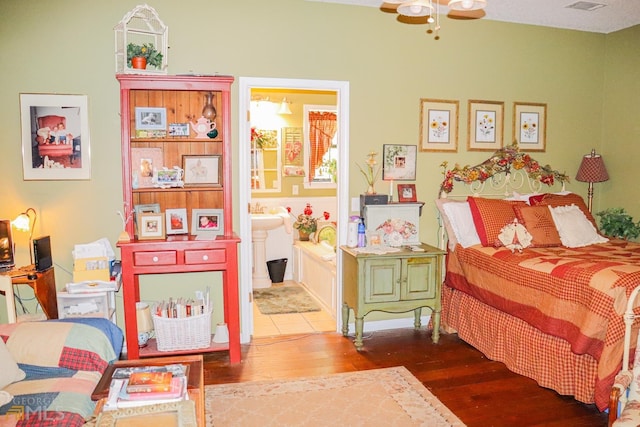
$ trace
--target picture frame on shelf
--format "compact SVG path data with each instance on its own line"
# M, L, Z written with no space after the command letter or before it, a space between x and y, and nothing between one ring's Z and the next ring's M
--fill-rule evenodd
M513 140L518 142L519 148L523 151L529 151L542 152L546 151L546 136L547 104L541 103L533 103L515 102L513 112Z
M467 151L495 151L503 147L503 128L504 102L498 101L468 100L468 124L469 126Z
M413 202L417 202L417 196L416 191L415 184L398 184L397 188L398 196L398 201L401 203Z
M169 126L169 136L172 137L188 137L190 136L190 132L189 123L170 123Z
M182 155L182 159L184 174L184 182L185 186L222 186L222 169L220 168L221 160L221 155L190 155Z
M459 101L455 100L444 100L424 98L420 100L420 152L457 152L458 140Z
M133 212L133 218L135 229L136 235L138 235L138 220L141 214L146 213L160 213L161 211L160 204L156 203L150 204L142 204L134 205Z
M164 167L161 169L154 169L154 173L153 180L154 185L162 188L173 187L183 187L183 171L180 167L168 168Z
M216 235L224 235L224 213L223 209L192 209L191 222L191 234L197 236L197 239L214 239Z
M412 145L383 144L383 180L396 180L401 181L416 180L416 163L417 145Z
M160 170L163 166L163 152L162 148L149 147L151 148L131 148L132 187L133 189L142 188L150 188L154 186L153 177L154 179L154 170Z
M138 240L165 239L164 219L164 215L160 213L141 213L138 217Z
M23 180L87 180L91 178L91 160L90 139L88 115L88 101L86 95L30 94L21 92L20 97L21 125L21 137L23 168Z
M166 235L188 234L188 230L187 208L177 208L175 209L166 209L165 213L166 219Z
M135 124L136 130L167 130L167 119L166 108L150 107L135 107Z

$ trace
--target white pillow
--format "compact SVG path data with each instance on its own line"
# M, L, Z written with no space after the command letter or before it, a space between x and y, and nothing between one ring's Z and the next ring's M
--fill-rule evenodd
M444 203L443 208L451 224L453 231L458 242L462 247L467 248L474 245L480 244L481 242L475 227L470 207L468 202L461 202L457 203Z
M582 247L594 244L607 242L608 239L598 234L595 228L578 206L572 205L553 207L549 206L550 211L563 245L570 248Z
M9 352L3 339L0 337L0 365L2 368L0 371L0 389L1 389L14 382L22 380L26 377L26 373L19 368L13 357Z

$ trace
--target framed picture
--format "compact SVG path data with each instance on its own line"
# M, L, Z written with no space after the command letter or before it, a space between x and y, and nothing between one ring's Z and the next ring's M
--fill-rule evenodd
M161 148L131 148L132 185L133 189L140 188L148 188L153 187L153 182L154 170L158 170L162 168L163 164L163 152Z
M190 132L189 125L188 123L170 123L169 126L169 136L172 137L186 137L190 136Z
M166 109L164 108L142 107L135 107L135 116L136 130L166 130L167 126Z
M184 173L184 184L192 186L221 186L221 168L219 167L221 159L221 155L183 155L182 158Z
M176 167L171 169L166 168L158 169L154 169L154 179L153 177L154 184L165 187L181 187L183 184L182 177L183 173L182 169Z
M188 234L187 212L186 208L180 208L176 209L168 209L165 211L166 221L166 235L184 234Z
M138 217L138 240L157 239L165 239L164 220L164 216L160 213L141 213Z
M469 100L469 120L468 151L495 151L499 149L503 146L503 118L504 102L491 101Z
M383 180L416 180L416 162L417 146L413 145L399 145L383 144Z
M138 235L138 220L141 214L146 213L160 213L160 205L156 203L152 204L142 204L134 205L133 213L134 225L136 230L136 235Z
M457 152L458 128L458 119L459 101L453 100L421 99L420 112L420 151L447 152Z
M215 238L215 236L224 234L224 230L223 209L193 209L191 219L191 233L201 239Z
M87 95L24 94L20 94L22 155L23 163L23 180L87 180L91 178L91 167L90 144L87 99Z
M282 130L282 140L283 172L284 176L304 176L304 155L303 132L303 128L299 127L284 127Z
M416 191L415 184L398 184L397 190L398 192L398 199L400 203L409 202L417 202L417 196Z
M526 103L515 102L513 113L513 139L518 142L520 149L524 151L537 151L544 152L546 148L546 104Z

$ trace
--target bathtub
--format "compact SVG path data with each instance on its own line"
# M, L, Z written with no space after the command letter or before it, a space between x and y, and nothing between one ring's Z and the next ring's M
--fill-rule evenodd
M312 242L300 241L295 241L293 248L293 275L294 279L307 289L323 307L328 312L335 318L337 309L336 254L332 248L323 244L316 244Z

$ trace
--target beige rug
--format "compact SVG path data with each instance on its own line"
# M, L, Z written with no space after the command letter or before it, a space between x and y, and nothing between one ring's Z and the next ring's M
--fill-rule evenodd
M434 396L404 367L388 368L286 380L274 380L206 386L206 425L218 427L231 426L371 426L400 427L413 426L444 427L465 425Z

